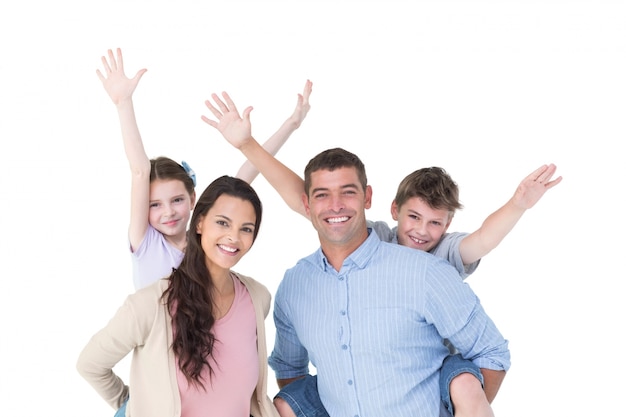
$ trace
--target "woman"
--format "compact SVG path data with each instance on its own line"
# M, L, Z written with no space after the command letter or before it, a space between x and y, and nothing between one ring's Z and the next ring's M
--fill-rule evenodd
M198 200L190 222L185 253L179 268L174 270L171 275L130 295L107 326L94 335L79 356L77 367L79 372L120 415L143 417L173 416L194 417L199 415L273 417L278 415L267 394L267 356L264 323L270 304L270 293L264 285L231 270L249 250L258 234L262 213L261 201L249 184L238 178L223 176L211 183ZM115 365L131 351L133 352L129 387L111 371Z

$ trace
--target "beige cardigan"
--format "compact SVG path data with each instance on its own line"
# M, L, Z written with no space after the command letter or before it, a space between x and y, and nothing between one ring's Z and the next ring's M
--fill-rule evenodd
M116 411L123 403L130 393L130 399L126 411L126 416L139 417L180 417L181 407L175 367L176 361L171 347L172 341L171 317L161 297L169 282L167 279L163 279L130 295L107 325L93 336L80 354L77 363L77 370ZM267 394L267 378L268 374L267 351L264 321L269 312L271 296L266 287L253 279L236 273L250 294L256 314L259 377L256 388L251 399L251 414L255 417L278 417L278 414ZM130 388L112 371L113 367L133 350L130 374Z

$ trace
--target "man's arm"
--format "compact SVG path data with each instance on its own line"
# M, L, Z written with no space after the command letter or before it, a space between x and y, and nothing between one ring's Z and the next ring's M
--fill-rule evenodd
M483 368L480 368L482 374L484 379L484 388L485 395L489 403L492 403L499 390L504 378L506 374L506 371L500 371Z
M250 113L253 107L247 107L240 116L234 103L228 94L223 92L223 102L216 93L211 96L217 107L212 104L209 100L205 101L206 106L214 115L217 121L202 116L202 120L219 131L229 143L242 152L246 157L263 175L267 180L277 191L290 208L308 218L301 198L304 193L304 180L279 161L259 144L251 135Z
M481 227L463 239L460 244L460 251L464 266L468 265L480 259L496 247L513 228L525 212L536 204L545 192L561 182L562 177L551 180L556 170L554 163L540 167L529 175L520 183L511 199L504 205L486 218Z
M279 389L281 389L287 385L299 379L301 379L305 377L306 376L300 376L298 377L286 379L277 379L277 384Z

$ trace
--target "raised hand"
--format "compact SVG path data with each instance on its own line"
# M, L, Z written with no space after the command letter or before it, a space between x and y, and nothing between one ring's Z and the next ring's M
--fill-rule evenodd
M227 93L223 91L222 95L225 101L221 100L217 94L213 93L211 96L216 106L213 105L210 100L206 100L205 104L214 116L217 121L210 119L204 115L200 117L204 122L217 129L232 146L239 148L252 138L251 133L250 113L254 109L250 106L245 109L241 117L233 101Z
M298 99L296 107L293 114L288 118L288 121L293 124L293 128L298 129L305 118L307 114L310 109L309 98L312 91L312 82L308 79L305 84L304 89L302 94L298 94Z
M556 167L553 163L548 165L543 165L526 177L517 188L513 197L514 204L520 208L529 209L535 205L539 201L546 191L560 183L563 178L560 176L553 180L551 180L556 171Z
M108 49L108 61L106 56L101 57L106 76L102 74L101 70L96 70L97 75L102 83L107 93L110 97L116 106L125 100L132 98L132 94L137 86L140 79L148 69L140 69L133 78L129 78L125 75L124 70L123 59L121 49L117 47L117 57L115 57L112 50Z

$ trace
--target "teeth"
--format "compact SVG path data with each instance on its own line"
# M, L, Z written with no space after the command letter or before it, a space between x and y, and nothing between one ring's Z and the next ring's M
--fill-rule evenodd
M410 237L412 240L419 244L423 244L427 242L425 240L421 240L413 237Z
M217 246L224 250L233 253L237 251L237 249L235 248L233 248L229 246L221 245L219 245Z
M326 220L330 223L338 223L347 221L350 218L346 216L343 217L335 218L330 218Z

